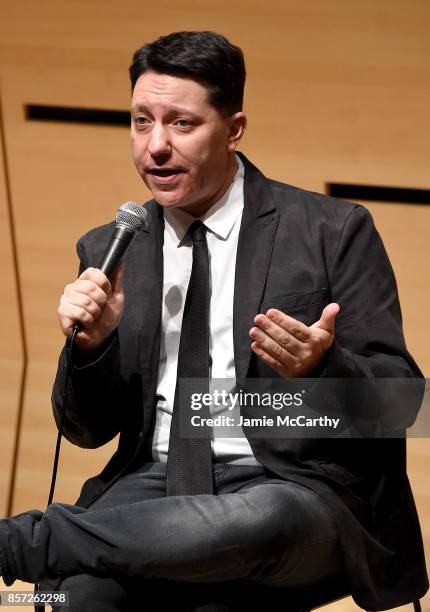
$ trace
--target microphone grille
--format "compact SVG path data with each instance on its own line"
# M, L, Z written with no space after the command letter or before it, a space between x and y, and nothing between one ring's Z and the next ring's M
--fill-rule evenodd
M116 223L127 226L132 231L137 234L147 228L147 224L149 221L149 214L147 209L143 206L132 201L128 201L121 205L116 214Z

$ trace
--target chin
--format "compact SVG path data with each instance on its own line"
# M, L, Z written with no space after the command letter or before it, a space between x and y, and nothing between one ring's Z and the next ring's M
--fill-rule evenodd
M179 196L173 193L163 192L152 192L154 198L161 207L166 208L170 208L179 207L183 205L183 199Z

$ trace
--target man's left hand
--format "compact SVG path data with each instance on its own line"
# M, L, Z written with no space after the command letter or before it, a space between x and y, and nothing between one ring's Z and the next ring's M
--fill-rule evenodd
M253 340L251 348L257 356L284 378L294 378L307 376L317 367L332 344L335 336L335 319L340 309L338 303L331 303L324 308L319 320L312 325L308 326L276 309L270 309L264 314L258 314L254 319L255 327L251 328L249 335Z

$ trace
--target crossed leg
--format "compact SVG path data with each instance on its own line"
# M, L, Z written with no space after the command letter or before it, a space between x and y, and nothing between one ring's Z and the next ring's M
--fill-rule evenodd
M16 577L31 583L54 577L63 578L62 589L69 582L76 590L83 574L93 576L107 587L108 583L100 581L118 576L134 579L161 578L194 583L239 580L247 580L275 586L300 586L338 572L341 566L336 527L330 513L316 494L302 486L267 476L262 468L225 465L220 473L216 487L217 495L158 497L123 503L124 498L107 495L104 501L86 508L65 504L53 504L44 512L33 510L0 522L0 563L5 582L10 585ZM115 596L113 583L109 583L110 601L118 599L116 608L105 607L104 610L121 610L123 605L122 585L119 581ZM93 602L90 609L97 610Z

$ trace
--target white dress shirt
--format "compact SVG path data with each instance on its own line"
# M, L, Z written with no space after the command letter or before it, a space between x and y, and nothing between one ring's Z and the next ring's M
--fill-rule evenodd
M212 360L211 379L230 379L227 391L233 388L235 383L235 372L233 338L233 306L235 267L238 239L244 202L243 190L244 170L242 161L237 155L238 166L233 182L225 194L200 218L208 229L207 234L211 282L210 323L210 353ZM153 460L167 462L168 445L176 382L178 353L184 305L192 267L192 241L186 233L195 218L181 209L164 209L165 224L163 254L164 260L164 271L162 317L162 329L157 394L156 423L152 447ZM222 438L214 435L211 445L214 461L248 465L259 465L244 434L241 438Z

